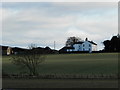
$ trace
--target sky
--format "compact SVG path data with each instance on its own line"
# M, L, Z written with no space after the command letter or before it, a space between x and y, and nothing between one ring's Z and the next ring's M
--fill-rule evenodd
M0 21L2 21L2 45L6 45L16 47L20 47L27 48L29 44L33 43L40 47L44 47L48 46L53 49L54 47L54 40L56 45L56 49L60 50L59 49L65 46L65 43L68 37L72 37L73 36L81 38L83 40L85 40L86 36L91 42L91 40L98 44L98 50L100 50L104 47L102 43L104 40L111 39L112 36L118 34L118 3L114 2L3 2L1 7L0 8L0 12L2 9L2 14L0 14L2 18Z

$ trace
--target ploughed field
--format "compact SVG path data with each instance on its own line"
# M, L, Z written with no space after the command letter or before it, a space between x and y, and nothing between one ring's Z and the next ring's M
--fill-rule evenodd
M47 56L44 62L40 64L39 70L39 74L117 74L118 72L118 53L93 53L89 54L63 54L51 55L47 55ZM27 69L23 68L25 69L20 69L19 66L17 66L11 63L11 61L9 60L11 56L3 56L2 59L2 68L4 73L11 74L16 74L23 73L27 72Z

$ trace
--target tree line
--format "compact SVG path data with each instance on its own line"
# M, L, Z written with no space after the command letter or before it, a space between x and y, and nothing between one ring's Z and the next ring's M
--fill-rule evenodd
M114 36L110 39L112 40L107 40L103 41L104 48L103 51L108 52L120 52L120 35L119 34L116 36Z

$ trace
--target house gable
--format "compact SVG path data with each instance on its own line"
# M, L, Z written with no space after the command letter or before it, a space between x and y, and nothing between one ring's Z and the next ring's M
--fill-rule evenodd
M84 43L82 45L82 51L87 51L92 52L92 46L90 42L86 41L84 41Z

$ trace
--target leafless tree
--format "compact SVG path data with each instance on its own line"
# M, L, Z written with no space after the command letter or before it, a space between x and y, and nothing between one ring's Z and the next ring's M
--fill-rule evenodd
M28 46L29 49L37 48L37 45L32 43L29 45Z
M30 48L30 50L26 51L22 54L19 54L12 56L11 60L13 64L20 66L22 68L27 68L29 70L29 74L32 75L36 76L37 74L38 76L38 70L40 66L40 64L44 61L46 56L42 54L39 54L35 51L37 50L33 50L31 49L34 48L34 46L32 46L32 48Z

